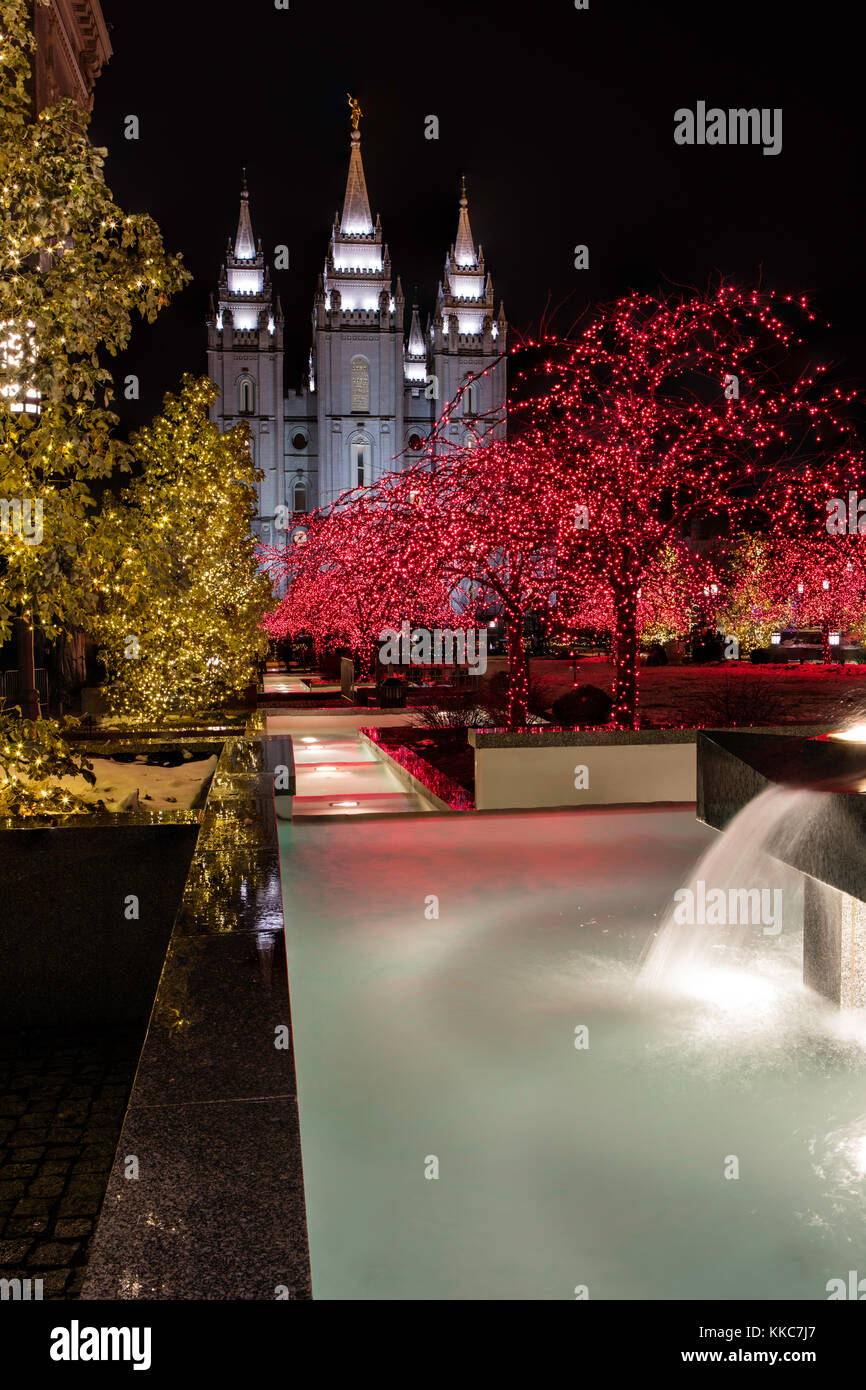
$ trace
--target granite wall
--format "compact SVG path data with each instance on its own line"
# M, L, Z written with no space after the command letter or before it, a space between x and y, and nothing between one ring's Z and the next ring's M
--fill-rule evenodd
M171 824L125 824L71 825L48 828L17 828L0 831L0 961L0 1028L92 1027L139 1021L143 1029L149 1015L173 923L187 877L199 829L197 813L177 813Z

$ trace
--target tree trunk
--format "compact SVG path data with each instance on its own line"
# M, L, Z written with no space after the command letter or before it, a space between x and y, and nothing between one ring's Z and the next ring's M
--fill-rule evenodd
M614 590L615 629L612 642L613 678L612 701L612 720L616 728L630 730L637 728L638 692L639 638L637 628L637 597L635 588Z
M528 713L527 703L529 679L529 667L523 643L523 614L507 615L506 622L509 676L509 686L506 722L509 730L526 725Z
M822 620L822 660L824 664L830 664L831 660L830 633L830 623L826 620Z
M22 618L17 621L18 635L19 703L21 707L22 718L34 721L38 719L40 714L38 693L36 689L35 672L34 639L33 629L27 618Z

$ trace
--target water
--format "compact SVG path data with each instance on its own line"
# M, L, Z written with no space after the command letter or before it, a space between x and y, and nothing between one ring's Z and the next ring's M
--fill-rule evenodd
M691 894L695 909L711 892L721 890L724 899L716 898L717 909L703 912L703 921L687 920L689 901L682 898L668 906L662 925L649 946L640 979L645 988L722 997L730 988L738 988L758 1002L767 992L762 980L763 966L775 960L771 953L763 956L752 949L755 935L775 937L785 931L802 942L803 918L802 876L772 855L797 858L797 849L816 829L826 808L826 799L818 792L774 785L753 799L732 820L723 835L718 835L680 888ZM742 904L732 893L760 891L760 920L756 922L758 903ZM732 972L740 971L740 980L733 980Z
M800 984L801 941L792 917L774 938L755 931L737 940L713 987L682 988L650 989L640 972L675 889L689 882L703 853L720 849L721 839L687 812L647 811L463 817L429 816L281 826L281 856L314 1294L325 1299L573 1299L575 1286L587 1284L591 1299L825 1299L827 1280L866 1269L866 1097L863 1026L827 1006ZM575 1049L575 1027L589 1028L589 1049ZM439 1179L424 1178L432 1155L439 1161ZM725 1180L732 1155L739 1162L739 1179Z
M288 733L292 735L297 787L293 808L293 818L354 817L375 814L422 813L432 809L432 804L423 795L408 789L376 749L362 740L359 729L371 721L371 713L325 714L313 711L270 715L266 724L270 733ZM405 722L406 716L389 720L376 713L376 724Z

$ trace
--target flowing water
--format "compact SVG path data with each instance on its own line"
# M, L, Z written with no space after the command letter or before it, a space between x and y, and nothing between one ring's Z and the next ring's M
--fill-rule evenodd
M684 993L726 992L732 969L756 970L756 980L741 979L742 990L761 994L761 956L754 948L754 935L777 937L784 931L801 941L803 925L802 875L785 864L807 837L815 834L827 804L820 792L773 785L747 804L708 848L685 884L678 887L679 899L669 905L660 928L649 945L639 980L645 988Z
M858 1017L841 1015L801 986L801 931L795 880L766 854L765 817L779 836L806 834L815 807L809 793L781 792L749 807L726 838L697 823L693 813L661 810L452 817L429 815L280 825L281 861L314 1294L329 1299L570 1299L585 1285L591 1299L826 1299L828 1280L866 1269L866 1030ZM766 933L762 925L682 928L669 911L675 893L701 878L707 888L763 886L783 892L782 930Z

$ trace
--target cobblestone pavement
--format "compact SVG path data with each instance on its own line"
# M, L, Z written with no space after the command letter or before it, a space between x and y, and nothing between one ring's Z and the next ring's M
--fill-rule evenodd
M101 1205L143 1039L144 1026L98 1034L47 1031L0 1034L0 1278L42 1278L44 1299L76 1299L83 1283L90 1243Z

